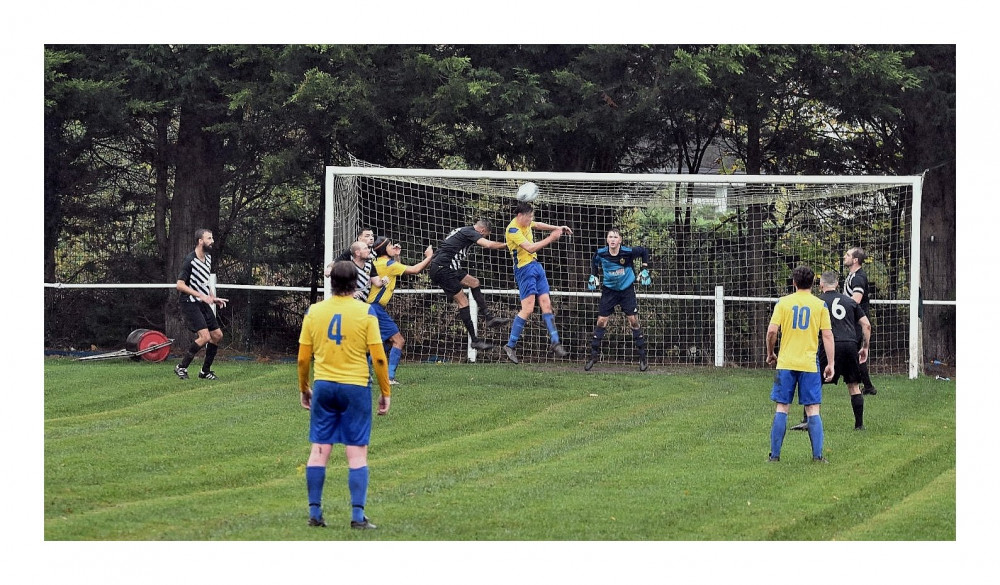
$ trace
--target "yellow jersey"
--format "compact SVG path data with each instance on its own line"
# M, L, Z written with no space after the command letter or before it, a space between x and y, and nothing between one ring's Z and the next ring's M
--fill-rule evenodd
M819 345L819 338L821 330L831 330L831 321L830 314L825 302L808 291L798 291L780 298L776 305L770 321L770 325L778 325L780 329L780 349L778 353L777 368L804 372L817 372L817 352Z
M311 346L314 359L314 380L323 380L367 387L369 377L369 369L367 360L368 344L382 344L378 322L373 310L367 303L346 296L334 296L310 306L303 320L299 344Z
M521 227L517 222L516 217L508 225L505 231L505 242L516 268L520 268L537 259L537 253L529 252L520 246L522 242L534 243L532 229L535 224L533 220L528 227Z
M388 281L384 286L378 287L373 287L368 294L367 301L370 304L377 302L385 308L392 296L398 276L404 274L408 266L401 263L387 256L379 256L374 262L375 269L378 276L386 277Z

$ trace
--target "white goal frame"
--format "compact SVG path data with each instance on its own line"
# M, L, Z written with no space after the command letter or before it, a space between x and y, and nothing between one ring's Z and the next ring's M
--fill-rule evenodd
M335 197L336 177L366 176L391 179L413 178L434 179L495 179L513 181L585 181L590 183L655 182L670 182L713 185L722 188L728 185L766 184L867 185L909 186L912 196L909 223L909 299L873 300L874 304L891 303L909 305L908 318L908 377L915 380L922 367L920 328L920 220L922 176L816 176L712 175L599 173L574 173L450 170L331 166L326 168L324 244L324 265L332 261L350 242L358 225L358 218L337 208ZM721 316L726 301L776 301L778 298L766 298L727 296L719 286L713 294L696 297L688 295L683 298L714 300L717 317ZM723 319L716 318L716 349L714 365L720 367L726 363L722 345L724 338ZM553 290L553 294L584 295L588 293ZM470 349L469 360L475 362L475 351ZM671 295L656 295L663 299Z

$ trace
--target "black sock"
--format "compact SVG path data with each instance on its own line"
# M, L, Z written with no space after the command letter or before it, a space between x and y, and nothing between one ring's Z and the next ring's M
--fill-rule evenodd
M480 287L471 288L472 295L478 306L478 310L482 313L483 317L488 320L491 316L484 296Z
M855 418L855 427L863 426L864 395L859 393L860 394L851 395L851 403Z
M871 381L867 362L859 365L859 369L861 377L862 388L870 388L874 386Z
M591 342L591 351L593 355L600 354L600 347L601 343L606 331L606 327L595 327L592 337Z
M202 369L203 372L207 372L211 371L211 366L214 360L218 347L216 344L209 342L206 346L206 354Z
M461 320L474 344L478 339L478 338L475 332L474 325L471 316L470 307L466 306L459 309L458 313Z
M180 368L187 368L198 352L201 350L202 346L200 346L196 343L192 343L191 347L189 348L188 353L184 357L179 365Z
M646 352L645 348L646 346L646 342L644 336L642 332L641 327L632 329L633 340L639 356L645 356Z

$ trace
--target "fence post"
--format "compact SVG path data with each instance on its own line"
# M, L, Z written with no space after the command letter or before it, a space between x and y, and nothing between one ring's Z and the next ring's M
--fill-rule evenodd
M469 308L474 330L478 334L478 323L477 318L478 310L478 306L471 292L471 289L467 289L463 292L469 297ZM467 335L467 355L470 363L475 363L477 355L477 350L471 347L472 340L471 336Z
M725 318L724 295L724 287L720 285L715 287L715 354L714 365L717 367L723 367L725 362Z

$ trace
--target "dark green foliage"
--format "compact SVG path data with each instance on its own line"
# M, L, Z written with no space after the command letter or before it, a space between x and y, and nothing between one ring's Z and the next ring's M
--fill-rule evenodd
M50 45L45 47L45 282L172 282L197 226L216 230L218 274L230 283L311 287L310 302L321 296L324 167L349 162L349 154L385 166L608 172L837 173L916 174L927 168L942 169L930 178L924 204L954 209L954 46L785 45ZM939 297L954 297L953 212L933 224L942 252L922 269ZM774 250L763 207L748 210L733 235L746 251ZM676 214L670 235L680 256L705 242L690 215ZM73 337L57 312L46 312L48 345ZM176 313L166 307L160 320L171 334L184 334ZM769 283L750 280L748 293L765 294ZM279 300L262 313L285 313ZM386 231L402 231L407 226L385 225ZM136 305L125 312L147 312Z

